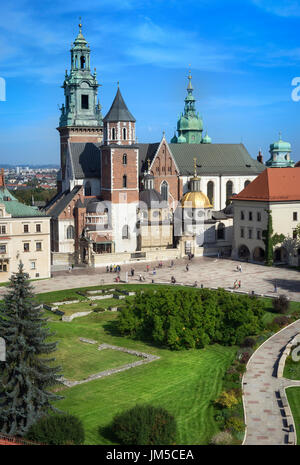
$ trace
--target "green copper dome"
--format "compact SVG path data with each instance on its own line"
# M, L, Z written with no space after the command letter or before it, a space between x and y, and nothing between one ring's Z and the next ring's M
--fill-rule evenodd
M291 159L290 152L291 154L291 143L283 141L280 134L279 140L270 145L270 159L266 162L266 166L276 168L293 167L294 163Z
M190 72L188 77L189 83L187 89L187 95L185 99L184 113L181 114L177 123L177 130L179 135L178 139L174 136L171 141L173 143L201 143L202 141L203 123L202 119L196 111L195 104L195 99L193 95L193 89L191 81L192 77Z
M280 137L279 141L275 142L274 143L270 145L270 151L291 151L291 144L288 142L286 142L281 139L281 134Z
M204 144L210 144L212 143L212 139L208 136L207 131L206 134L203 139L202 142Z
M185 137L181 134L180 134L177 140L177 143L185 143L187 142Z

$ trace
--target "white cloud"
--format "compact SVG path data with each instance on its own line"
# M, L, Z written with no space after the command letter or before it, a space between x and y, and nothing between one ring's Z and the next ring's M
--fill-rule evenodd
M295 0L251 0L253 4L262 9L272 14L283 17L300 17L300 8L299 1Z

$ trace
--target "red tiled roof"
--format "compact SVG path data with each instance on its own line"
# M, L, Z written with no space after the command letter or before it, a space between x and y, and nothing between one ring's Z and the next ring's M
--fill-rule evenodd
M300 170L293 168L267 168L243 190L231 199L235 200L273 201L300 201Z

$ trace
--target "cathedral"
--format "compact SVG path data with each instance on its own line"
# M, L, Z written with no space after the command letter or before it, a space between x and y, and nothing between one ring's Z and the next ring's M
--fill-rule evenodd
M51 218L51 239L52 265L57 266L74 263L95 266L111 263L126 263L136 260L172 259L192 254L198 256L204 255L231 254L233 212L230 199L241 191L265 169L261 159L253 160L243 144L215 144L206 132L203 137L203 121L197 112L191 73L188 77L187 93L184 103L184 110L177 123L177 133L168 143L164 131L160 141L153 143L138 143L136 137L136 120L128 108L118 85L112 105L104 117L97 97L99 85L95 68L91 73L90 50L79 23L79 32L71 49L71 72L66 71L63 85L65 101L62 106L58 130L60 137L60 169L57 182L58 192L46 207L46 212Z

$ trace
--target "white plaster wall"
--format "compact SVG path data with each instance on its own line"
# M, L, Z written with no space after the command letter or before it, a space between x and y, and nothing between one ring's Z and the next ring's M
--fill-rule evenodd
M74 219L64 219L66 220L61 220L58 222L59 234L59 252L62 253L72 253L74 252L75 240L73 239L67 239L67 229L69 225L72 225L75 229L75 224Z
M135 251L137 246L136 227L137 216L136 212L138 207L138 203L122 203L118 204L112 204L112 219L115 248L115 253L126 252L131 253ZM122 239L122 230L124 225L129 225L129 239Z

